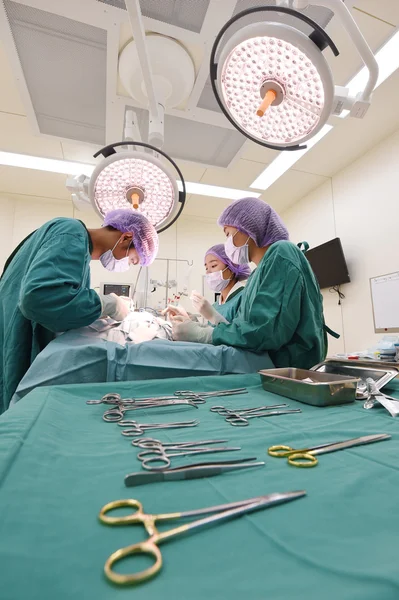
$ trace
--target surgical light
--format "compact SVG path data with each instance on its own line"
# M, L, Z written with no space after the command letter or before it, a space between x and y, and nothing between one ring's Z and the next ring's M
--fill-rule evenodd
M103 218L109 211L120 208L132 208L142 213L154 225L158 232L162 232L173 224L182 212L186 197L186 188L183 176L178 166L168 155L158 148L142 142L121 142L107 146L93 156L103 155L103 160L96 166L90 178L75 178L67 182L68 189L72 192L74 202L80 209L83 203L90 203L99 216ZM129 145L151 150L151 153L137 150L121 151L116 152L115 148ZM181 192L178 188L176 176L173 172L173 168L178 175Z
M370 103L370 96L378 74L378 66L371 52L342 0L315 0L309 4L318 4L335 10L350 33L369 71L369 77L364 86L364 92L352 99L347 88L335 87L330 68L322 52L328 46L337 57L338 50L332 40L320 26L310 18L286 5L255 7L243 11L228 21L216 37L211 53L210 66L211 84L217 101L224 114L235 127L248 138L259 144L275 150L298 150L304 148L303 144L322 130L331 114L337 114L348 108L353 116L363 117ZM280 22L265 20L242 27L229 37L230 27L248 15L261 12L269 15L274 12L297 18L313 29L309 37L298 29ZM300 0L294 0L294 6L303 8L307 3Z

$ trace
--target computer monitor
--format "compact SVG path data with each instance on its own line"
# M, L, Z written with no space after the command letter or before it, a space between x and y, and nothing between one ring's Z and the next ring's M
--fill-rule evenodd
M370 283L375 333L399 333L399 272L392 273L376 277L370 279Z
M117 295L117 296L121 296L130 297L130 292L131 284L105 283L100 283L100 293L105 295L113 293Z

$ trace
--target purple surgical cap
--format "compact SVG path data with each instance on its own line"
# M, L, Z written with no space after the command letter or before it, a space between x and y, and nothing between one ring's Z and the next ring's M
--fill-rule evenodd
M110 226L123 233L133 233L133 244L139 256L141 266L148 266L154 261L158 251L158 235L155 228L144 215L131 209L117 209L109 212L105 215L104 222L104 226Z
M238 281L246 280L252 272L248 264L243 265L239 265L232 263L225 253L224 244L217 244L209 249L206 253L205 257L209 255L213 255L226 265L233 274Z
M229 205L223 212L218 220L218 225L223 227L228 226L233 227L247 235L254 240L257 246L261 248L272 244L278 241L289 239L289 234L279 215L267 204L258 198L248 197L236 201Z

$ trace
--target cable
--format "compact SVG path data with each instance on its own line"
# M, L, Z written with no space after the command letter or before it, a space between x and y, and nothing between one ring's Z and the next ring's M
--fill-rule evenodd
M340 286L339 285L331 287L329 291L331 292L329 293L337 293L339 298L338 303L338 305L341 305L341 300L345 299L345 295L340 291Z
M135 296L138 283L141 272L143 267L141 265L136 279L136 280L134 288L132 293L131 298L134 302L135 299Z

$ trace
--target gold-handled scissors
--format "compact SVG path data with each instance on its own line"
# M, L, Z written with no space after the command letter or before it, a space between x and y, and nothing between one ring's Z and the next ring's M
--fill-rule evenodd
M301 468L305 468L314 467L318 464L318 460L315 455L332 452L356 446L363 445L379 441L390 439L392 437L387 434L377 434L347 440L340 442L329 443L301 449L295 449L285 445L278 445L269 447L268 452L270 456L281 458L287 458L290 465Z
M227 504L189 511L164 514L145 514L141 503L134 499L117 500L106 504L100 511L99 518L102 523L112 526L142 524L149 535L148 540L116 550L107 560L104 567L104 573L109 580L118 585L131 585L140 583L149 579L156 575L162 569L162 556L158 547L160 543L191 530L204 527L210 524L225 521L250 512L291 501L306 495L306 491L299 491L280 493L274 493ZM154 563L148 568L136 573L127 575L118 573L113 570L113 566L122 559L135 554L140 555L146 554L154 558ZM161 532L157 530L156 525L157 521L167 521L207 514L210 516L186 523L174 528ZM107 515L110 511L123 507L129 507L135 510L127 516L114 517Z

